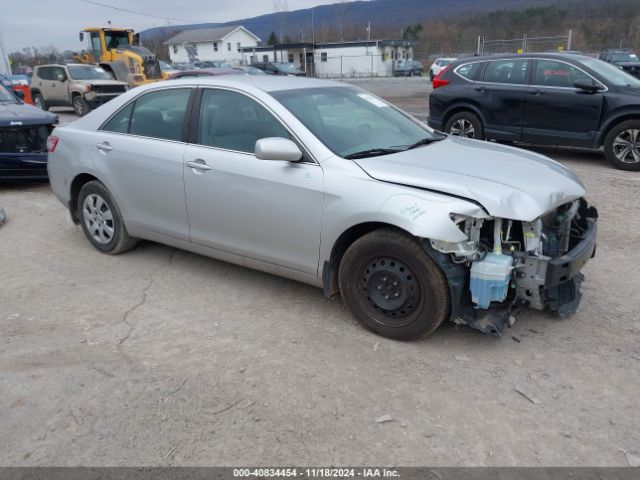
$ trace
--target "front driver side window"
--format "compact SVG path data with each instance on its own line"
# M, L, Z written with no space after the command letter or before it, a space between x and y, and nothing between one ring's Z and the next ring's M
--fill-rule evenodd
M537 60L536 65L534 81L534 85L556 87L572 88L577 80L583 80L592 81L591 77L577 68L562 62L551 60Z
M255 152L255 145L256 141L263 138L274 137L290 138L289 133L278 120L261 105L247 96L234 92L222 90L207 89L203 92L201 104L197 143L201 145L210 146L230 150L251 153Z

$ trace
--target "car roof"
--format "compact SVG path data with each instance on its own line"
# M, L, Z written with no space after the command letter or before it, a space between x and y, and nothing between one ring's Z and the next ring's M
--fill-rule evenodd
M70 67L68 66L75 67L87 66L90 67L100 67L101 69L100 65L89 64L81 63L54 63L50 64L38 65L33 68L52 67L52 66L59 67Z
M340 82L302 77L273 76L269 75L264 76L250 75L221 75L217 76L190 77L182 79L176 79L171 81L172 86L181 84L188 85L209 86L249 86L267 92L313 88L341 87L346 88L352 87L350 85ZM154 87L163 85L164 82L151 83ZM137 88L152 88L145 86Z
M540 53L528 53L520 54L516 53L506 54L500 54L469 57L458 59L457 64L494 60L507 59L522 58L526 59L531 58L552 59L575 60L582 58L593 59L587 56L573 53L565 53L557 52L559 53L542 52Z
M218 75L233 74L234 70L231 68L204 68L200 69L189 69L177 72L176 75L194 74L197 75Z

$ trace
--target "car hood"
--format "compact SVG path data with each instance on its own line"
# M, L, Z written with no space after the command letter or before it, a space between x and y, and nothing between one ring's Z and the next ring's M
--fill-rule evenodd
M584 187L575 174L558 163L542 155L512 147L450 136L443 140L424 147L389 155L356 160L357 164L371 177L383 181L436 191L471 200L482 205L491 216L516 220L531 221L558 206L581 197L586 193Z
M57 115L41 110L31 105L23 103L0 103L0 127L51 124L55 123L57 119Z
M96 85L129 85L125 82L114 80L100 79L96 79L94 80L84 80L80 81L80 83Z

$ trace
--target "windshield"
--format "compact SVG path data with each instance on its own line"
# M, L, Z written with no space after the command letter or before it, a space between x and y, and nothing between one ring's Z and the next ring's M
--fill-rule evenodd
M351 87L326 87L322 88L285 90L270 93L295 116L334 153L342 157L359 152L376 149L402 150L426 138L437 139L437 135L412 120L386 102L365 91Z
M129 40L129 33L125 31L121 31L105 30L105 43L108 49L116 49L121 47L130 45Z
M69 74L72 79L79 80L112 80L111 75L101 68L87 65L88 66L78 66L68 67Z
M0 83L0 102L3 103L9 102L10 103L18 103L17 97L12 93L8 90Z
M616 53L612 55L612 61L617 62L636 62L638 61L638 57L634 54L630 53Z
M298 70L295 66L295 65L288 63L274 63L273 65L280 71L286 73L294 73L298 72Z
M640 87L640 79L634 77L626 73L617 67L609 63L599 60L585 57L581 60L584 65L598 74L608 83L618 86L629 86Z

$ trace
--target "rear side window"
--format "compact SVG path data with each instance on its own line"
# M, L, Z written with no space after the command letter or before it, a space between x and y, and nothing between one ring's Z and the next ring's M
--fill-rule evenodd
M51 67L39 67L37 71L37 76L42 79L45 80L52 80L53 78L53 68Z
M135 102L130 102L125 108L121 110L106 123L102 129L102 130L110 132L119 133L128 133L131 115Z
M250 98L238 93L223 90L205 89L202 96L197 143L201 145L210 146L230 150L251 153L255 152L255 145L256 141L263 138L274 137L290 138L288 132L280 122L260 104Z
M171 89L152 92L143 95L122 109L103 126L102 130L117 133L127 133L147 137L177 141L181 141L188 101L191 91L190 87L182 89Z
M475 80L477 77L477 75L480 70L483 63L479 62L475 62L477 63L472 63L463 65L457 68L456 71L457 74L469 80Z
M537 60L533 84L541 86L573 88L576 80L591 80L590 76L578 69L568 64L552 60Z
M525 59L509 59L507 60L499 60L489 62L485 70L484 77L484 81L492 83L513 84L524 85L527 83L527 76L529 61Z
M183 126L189 97L191 89L169 89L148 93L136 100L133 112L131 117L130 134L154 138L178 141L182 139Z

